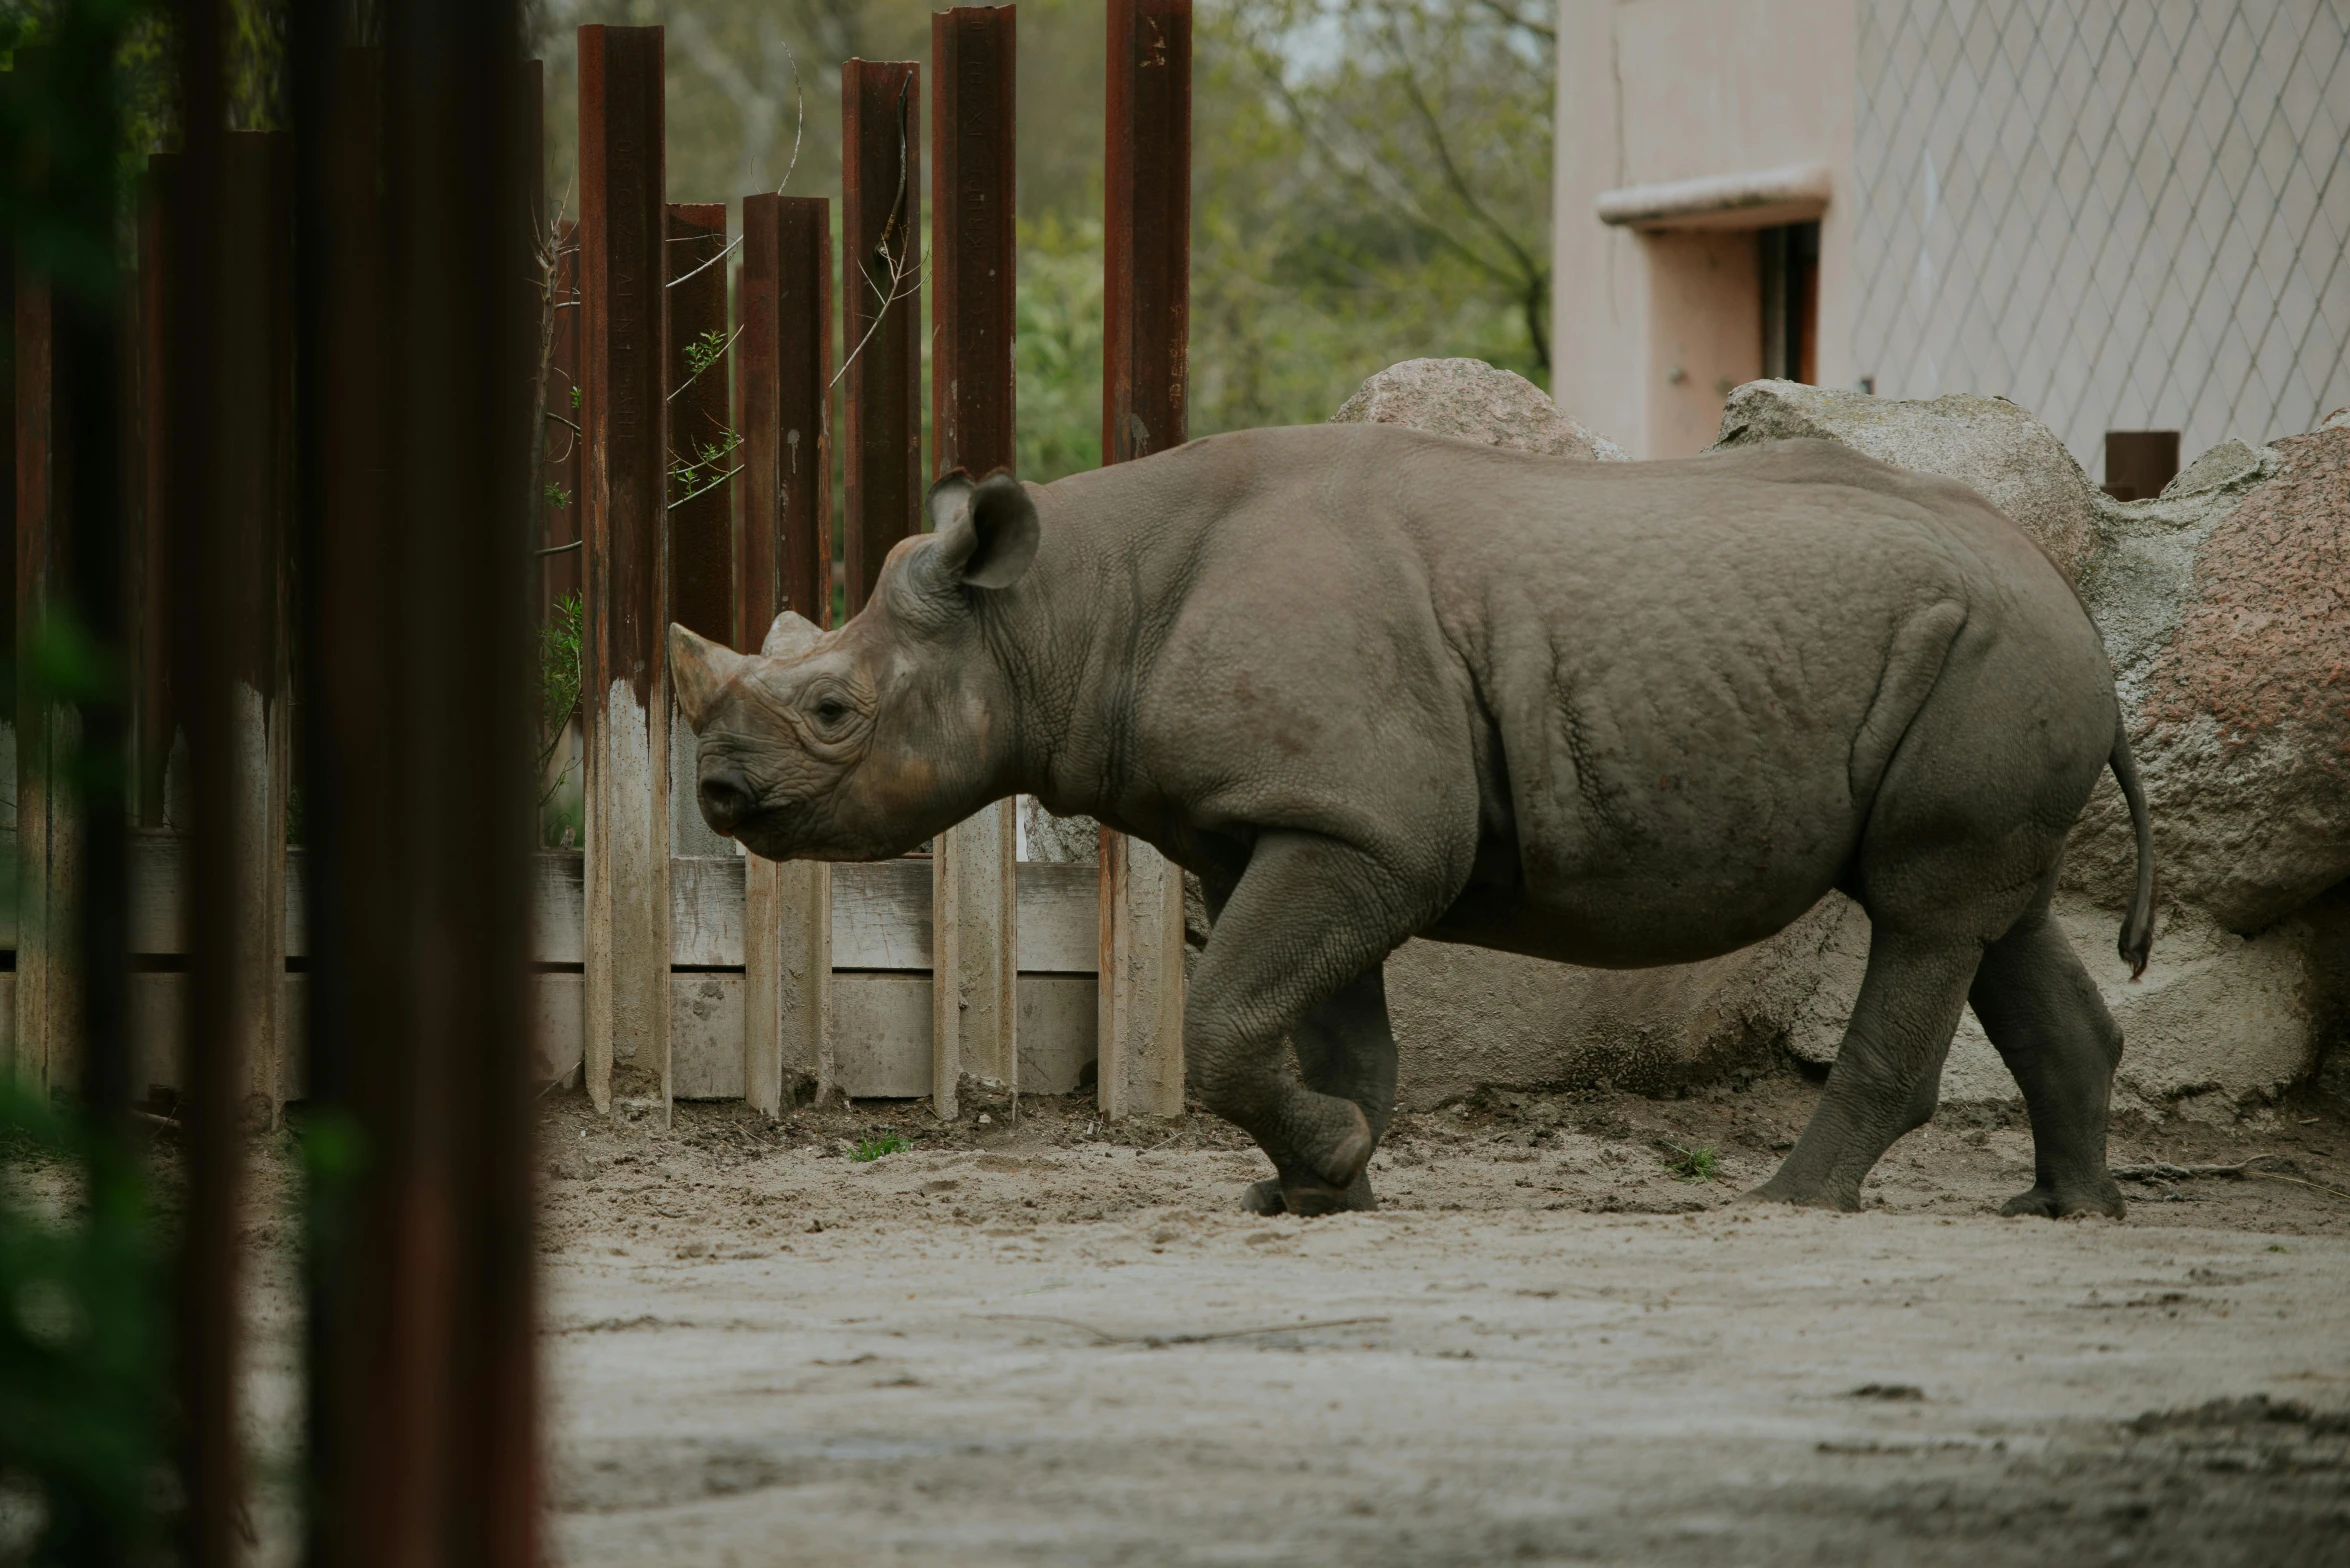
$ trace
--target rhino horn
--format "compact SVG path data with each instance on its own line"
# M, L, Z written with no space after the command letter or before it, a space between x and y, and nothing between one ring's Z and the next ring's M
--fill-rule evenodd
M746 658L673 622L668 635L671 680L676 699L690 726L698 735L714 707L722 690L746 662Z

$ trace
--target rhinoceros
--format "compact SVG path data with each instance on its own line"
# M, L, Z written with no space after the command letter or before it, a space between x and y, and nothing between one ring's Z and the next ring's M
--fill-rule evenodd
M1960 1010L1969 1003L2021 1087L2035 1141L2036 1180L2007 1213L2120 1212L2104 1149L2120 1032L2048 910L2070 825L2110 766L2136 826L2137 880L2118 943L2134 975L2149 951L2154 877L2147 817L2099 632L2065 578L2033 541L1974 491L1813 440L1681 460L1592 465L1363 423L1229 433L1046 485L949 474L928 493L930 530L895 546L863 611L829 633L787 612L752 657L670 629L674 690L698 738L698 801L708 824L764 857L868 860L899 855L987 803L1020 792L1142 838L1199 876L1214 924L1189 986L1183 1040L1196 1098L1255 1138L1275 1170L1245 1201L1305 1215L1374 1203L1365 1167L1391 1115L1397 1058L1381 981L1384 957L1414 934L1589 966L1638 967L1698 961L1764 939L1840 888L1872 922L1865 979L1815 1115L1758 1198L1852 1210L1883 1151L1930 1116Z

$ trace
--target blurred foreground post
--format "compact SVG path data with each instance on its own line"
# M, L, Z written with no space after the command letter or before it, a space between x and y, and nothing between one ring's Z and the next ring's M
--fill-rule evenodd
M1191 0L1109 0L1103 438L1104 463L1131 460L1180 445L1186 438L1191 87ZM1183 892L1180 872L1149 845L1104 828L1102 835L1097 1084L1103 1115L1180 1115L1185 1105L1182 1030Z
M664 286L664 94L662 29L595 25L578 33L582 407L587 472L582 489L585 591L581 694L586 740L585 1081L596 1109L609 1112L619 1077L630 1097L657 1105L665 1126L671 1093L668 1016L670 959L669 687L665 654L667 421Z
M743 198L743 263L740 290L736 428L742 436L742 471L734 484L736 602L732 642L739 652L756 653L774 619L788 608L821 627L830 623L830 388L832 371L830 202L761 193ZM796 1067L814 1072L820 1096L831 1089L829 1037L831 867L817 860L780 863L749 855L745 864L745 1098L771 1117L782 1109L785 1074Z
M313 1105L306 1129L312 1175L311 1560L327 1565L439 1563L531 1568L539 1561L528 1014L525 1006L531 806L525 629L532 596L524 551L538 527L528 467L535 321L516 17L510 0L417 0L385 11L382 54L344 54L327 7L297 7L297 109L303 138L301 323L306 368L298 574L313 696L303 709L312 823Z
M171 580L177 587L170 624L178 715L189 745L189 952L181 1124L187 1179L180 1302L181 1481L187 1492L181 1555L194 1568L227 1568L236 1558L245 1503L238 1398L244 1020L233 979L241 960L236 902L233 643L234 547L221 507L218 400L224 127L221 0L179 0L175 13L183 142L167 206L167 231L177 238L166 296L165 399L172 422L167 442Z
M932 366L933 439L937 474L963 469L975 480L1014 465L1014 394L1016 9L1005 7L963 7L933 15L933 261L937 269ZM1017 1092L1016 807L1010 800L993 803L937 837L933 851L933 1105L942 1119L955 1119L959 1080L967 1072Z

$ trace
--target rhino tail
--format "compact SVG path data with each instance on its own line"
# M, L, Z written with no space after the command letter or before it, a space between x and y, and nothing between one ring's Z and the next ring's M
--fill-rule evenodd
M2120 932L2118 946L2120 957L2131 966L2131 978L2135 982L2147 966L2151 948L2156 877L2150 821L2144 792L2134 764L2124 727L2117 722L2115 737L2108 761L2129 808L2136 847L2136 886L2131 905Z

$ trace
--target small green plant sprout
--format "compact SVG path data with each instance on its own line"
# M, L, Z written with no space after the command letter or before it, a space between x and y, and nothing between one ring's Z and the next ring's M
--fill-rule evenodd
M549 780L548 769L579 704L583 629L583 602L576 592L555 603L539 633L537 696L539 736L535 765L540 784L539 808L543 811L570 770L568 765Z
M721 330L710 330L686 346L685 351L690 374L697 377L716 363L726 352L732 341L731 335Z
M1672 1151L1672 1157L1665 1161L1666 1169L1679 1180L1687 1182L1704 1182L1716 1179L1722 1174L1717 1152L1711 1145L1699 1145L1693 1148L1668 1143L1666 1147Z
M743 444L742 435L730 429L721 429L717 441L694 444L691 459L680 459L673 453L669 477L674 491L679 492L667 505L674 509L720 485L741 471L741 465L725 467L726 460Z
M888 1155L906 1152L910 1146L905 1138L896 1134L888 1134L880 1137L860 1140L852 1154L852 1159L861 1163L870 1163Z
M543 487L544 499L548 505L558 509L568 508L572 498L570 491L558 483L549 481Z
M570 405L573 411L577 412L582 406L582 388L575 383L570 389Z

